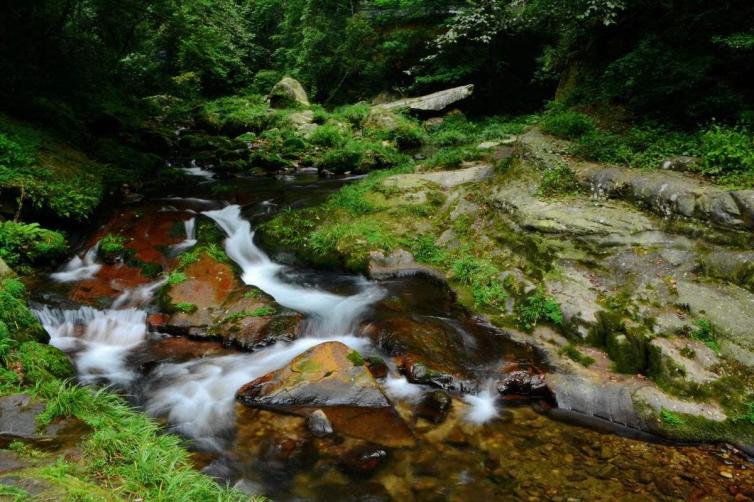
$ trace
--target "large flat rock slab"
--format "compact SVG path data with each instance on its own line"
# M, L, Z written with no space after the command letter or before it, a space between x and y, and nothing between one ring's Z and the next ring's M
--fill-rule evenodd
M453 188L466 183L471 183L483 181L489 178L494 173L494 166L486 163L479 163L463 169L398 175L389 177L383 182L385 186L407 190L421 188L427 183L435 184L445 189Z

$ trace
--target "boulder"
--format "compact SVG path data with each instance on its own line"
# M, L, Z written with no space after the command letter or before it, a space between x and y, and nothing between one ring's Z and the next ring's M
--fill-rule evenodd
M387 110L403 110L408 109L416 111L441 111L450 105L466 98L472 95L475 86L470 84L449 89L418 97L402 99L395 101L374 106Z
M308 97L302 85L297 80L290 77L285 77L272 88L270 94L270 106L273 108L288 108L296 106L308 106L309 102Z
M439 171L424 173L405 174L392 176L388 178L383 182L385 186L399 188L404 190L421 187L428 182L438 185L445 189L453 188L466 183L473 183L483 181L491 177L494 171L494 165L481 162L480 163L468 164L461 169L449 171Z
M370 111L364 123L364 128L389 132L398 128L400 124L400 119L396 113L392 111L377 107L370 110Z
M248 406L255 407L285 409L290 407L315 406L343 406L377 408L390 406L389 402L360 357L354 357L355 351L340 342L327 342L316 346L293 359L287 366L267 374L241 387L236 394L238 400Z

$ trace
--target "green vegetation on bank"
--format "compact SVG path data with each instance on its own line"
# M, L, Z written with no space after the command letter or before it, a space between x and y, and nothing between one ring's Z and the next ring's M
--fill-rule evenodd
M107 390L96 390L71 383L74 372L68 357L58 349L45 343L46 335L39 322L26 305L26 292L22 283L14 278L3 278L0 285L0 395L5 396L20 393L26 393L43 402L47 407L38 418L38 427L43 428L58 418L76 418L89 428L83 434L81 446L83 453L79 460L52 459L50 455L17 442L17 447L34 454L39 465L14 472L14 476L44 479L61 491L54 492L74 499L95 497L105 488L117 497L160 501L231 500L248 500L248 496L219 486L214 480L197 472L193 467L183 440L173 434L165 434L157 423L130 407L122 398ZM24 495L19 488L17 492L5 491L4 495Z

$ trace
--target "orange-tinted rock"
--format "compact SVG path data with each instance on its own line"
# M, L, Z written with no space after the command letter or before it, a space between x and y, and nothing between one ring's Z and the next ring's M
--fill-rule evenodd
M142 275L140 269L122 264L103 265L94 278L78 282L71 290L69 294L70 298L78 302L89 304L97 304L103 299L113 300L119 296L126 290L148 283L152 280Z
M248 406L279 408L322 406L388 407L390 404L378 385L363 363L359 366L351 360L355 357L348 357L355 351L340 342L326 342L310 349L297 357L287 366L267 374L243 386L237 393L237 399Z
M152 313L147 316L147 324L150 330L156 330L165 325L169 321L170 317L169 315L162 313Z

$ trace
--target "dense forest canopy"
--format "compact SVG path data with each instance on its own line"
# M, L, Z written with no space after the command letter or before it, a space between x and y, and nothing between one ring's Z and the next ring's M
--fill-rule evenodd
M32 102L45 113L45 98L63 99L80 109L120 103L124 97L169 93L184 97L221 95L251 90L265 93L283 73L297 77L320 102L337 104L371 97L382 91L418 93L471 82L477 85L476 101L486 109L517 110L538 108L559 87L557 96L586 104L616 103L637 114L651 113L682 122L693 123L713 118L735 120L752 109L754 70L754 34L751 30L754 6L746 0L491 0L460 2L429 0L218 0L158 0L151 2L103 0L44 0L36 2L10 2L0 22L0 88L8 106Z

